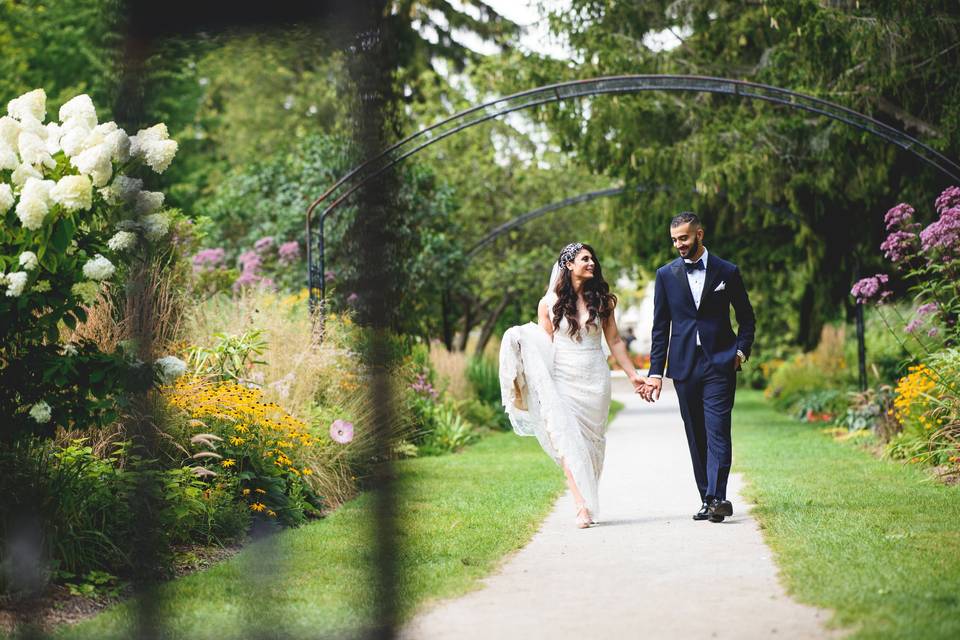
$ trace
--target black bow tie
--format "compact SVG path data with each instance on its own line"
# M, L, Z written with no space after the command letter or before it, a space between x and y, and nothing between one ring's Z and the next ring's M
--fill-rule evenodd
M693 263L685 262L685 265L687 273L691 273L698 270L705 270L705 266L702 258Z

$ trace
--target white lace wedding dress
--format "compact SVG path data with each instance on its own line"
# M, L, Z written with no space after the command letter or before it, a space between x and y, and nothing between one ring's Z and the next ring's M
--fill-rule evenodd
M597 324L586 325L582 321L578 339L569 335L569 323L563 318L552 340L536 322L510 328L504 333L499 356L499 374L503 404L516 434L536 437L545 451L560 465L566 463L593 518L597 518L599 511L597 487L604 459L606 425L611 397L610 370L602 347L603 333ZM545 299L550 309L555 301L554 294Z

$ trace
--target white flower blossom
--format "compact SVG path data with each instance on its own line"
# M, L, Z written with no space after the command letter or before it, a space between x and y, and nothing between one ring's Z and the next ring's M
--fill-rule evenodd
M19 121L20 131L21 134L25 132L35 134L44 141L48 138L49 133L45 125L38 119L34 117L29 113L25 113Z
M96 254L95 257L87 261L82 268L83 273L85 277L95 281L107 280L114 275L116 268L109 260L100 254Z
M41 121L45 118L46 110L46 95L44 89L36 89L11 100L8 104L8 113L12 118L22 119L27 115Z
M13 172L11 176L11 180L13 184L19 187L23 187L29 179L33 178L38 180L42 180L42 174L35 168L28 164L20 164Z
M154 363L160 378L164 384L169 384L181 376L186 372L187 366L185 362L174 356L167 356L157 359Z
M134 209L136 214L141 216L153 213L162 206L165 197L162 192L141 191L136 194L135 205Z
M78 350L74 344L70 343L63 344L62 354L68 356L74 356L78 354Z
M47 135L45 143L46 151L52 156L61 150L60 141L64 133L63 128L58 124L54 122L51 122L46 125Z
M47 150L45 141L35 133L24 131L18 136L18 145L20 156L23 162L35 166L42 165L52 169L57 165Z
M136 246L138 237L135 233L128 231L118 231L115 235L108 240L107 245L111 250L119 252L126 251L132 249Z
M15 147L22 127L18 121L8 116L2 116L0 119L0 140L11 147Z
M142 179L132 178L122 175L117 175L111 184L99 190L101 194L108 204L113 205L118 205L133 202L137 195L142 189L143 183Z
M146 216L143 220L144 230L144 234L147 240L154 242L159 240L165 236L168 232L170 224L170 219L168 215L164 213L157 213Z
M130 139L124 130L120 129L116 129L108 134L105 138L104 143L111 151L111 157L113 161L122 163L130 160L130 148L131 146Z
M60 145L67 157L73 158L87 149L86 141L93 131L82 126L70 127L64 127L60 141Z
M38 259L36 253L29 251L21 252L19 259L19 265L27 271L30 271L34 269L38 266Z
M41 401L32 405L29 411L29 415L38 423L45 423L49 422L52 416L52 409L46 401Z
M6 275L5 280L7 284L6 296L11 297L19 297L22 293L26 285L28 278L28 274L24 271L18 271Z
M59 204L69 211L86 210L92 207L92 185L90 180L87 176L79 175L68 175L60 179L50 193L51 198L55 203Z
M77 168L80 173L89 175L93 181L94 186L100 187L105 185L109 180L112 175L111 153L111 149L103 144L98 144L85 150L71 159L71 164Z
M161 173L167 168L177 152L178 146L175 140L170 140L167 128L163 122L147 129L141 130L134 136L130 138L130 156L143 159L146 164L157 173Z
M0 183L0 214L5 214L13 206L15 199L10 185L5 183Z
M81 125L87 129L91 129L97 126L97 121L96 110L90 97L84 93L76 96L62 105L58 114L59 118L64 124Z
M26 181L21 192L19 201L16 208L16 213L25 228L35 230L41 227L51 204L50 191L57 184L50 180L41 180L30 176Z
M9 145L0 139L0 170L15 170L20 164L19 158L14 148Z

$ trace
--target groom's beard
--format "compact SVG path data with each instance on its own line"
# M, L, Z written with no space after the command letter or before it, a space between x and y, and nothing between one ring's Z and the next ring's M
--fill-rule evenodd
M685 259L692 259L693 256L696 256L699 251L700 247L700 242L698 238L695 238L691 246L685 253L683 252L680 253L681 257Z

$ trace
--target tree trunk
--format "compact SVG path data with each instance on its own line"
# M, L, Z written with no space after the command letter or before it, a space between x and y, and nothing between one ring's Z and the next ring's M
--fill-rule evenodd
M456 349L458 351L465 352L470 333L475 323L474 309L472 305L466 304L464 308L462 331L458 338Z
M441 301L442 327L442 334L443 342L448 352L454 351L454 332L453 323L451 317L451 298L449 290L444 290Z
M513 297L512 292L505 292L499 303L491 313L483 325L475 351L475 356L482 356L488 342L492 335L494 329L499 318L511 301Z

